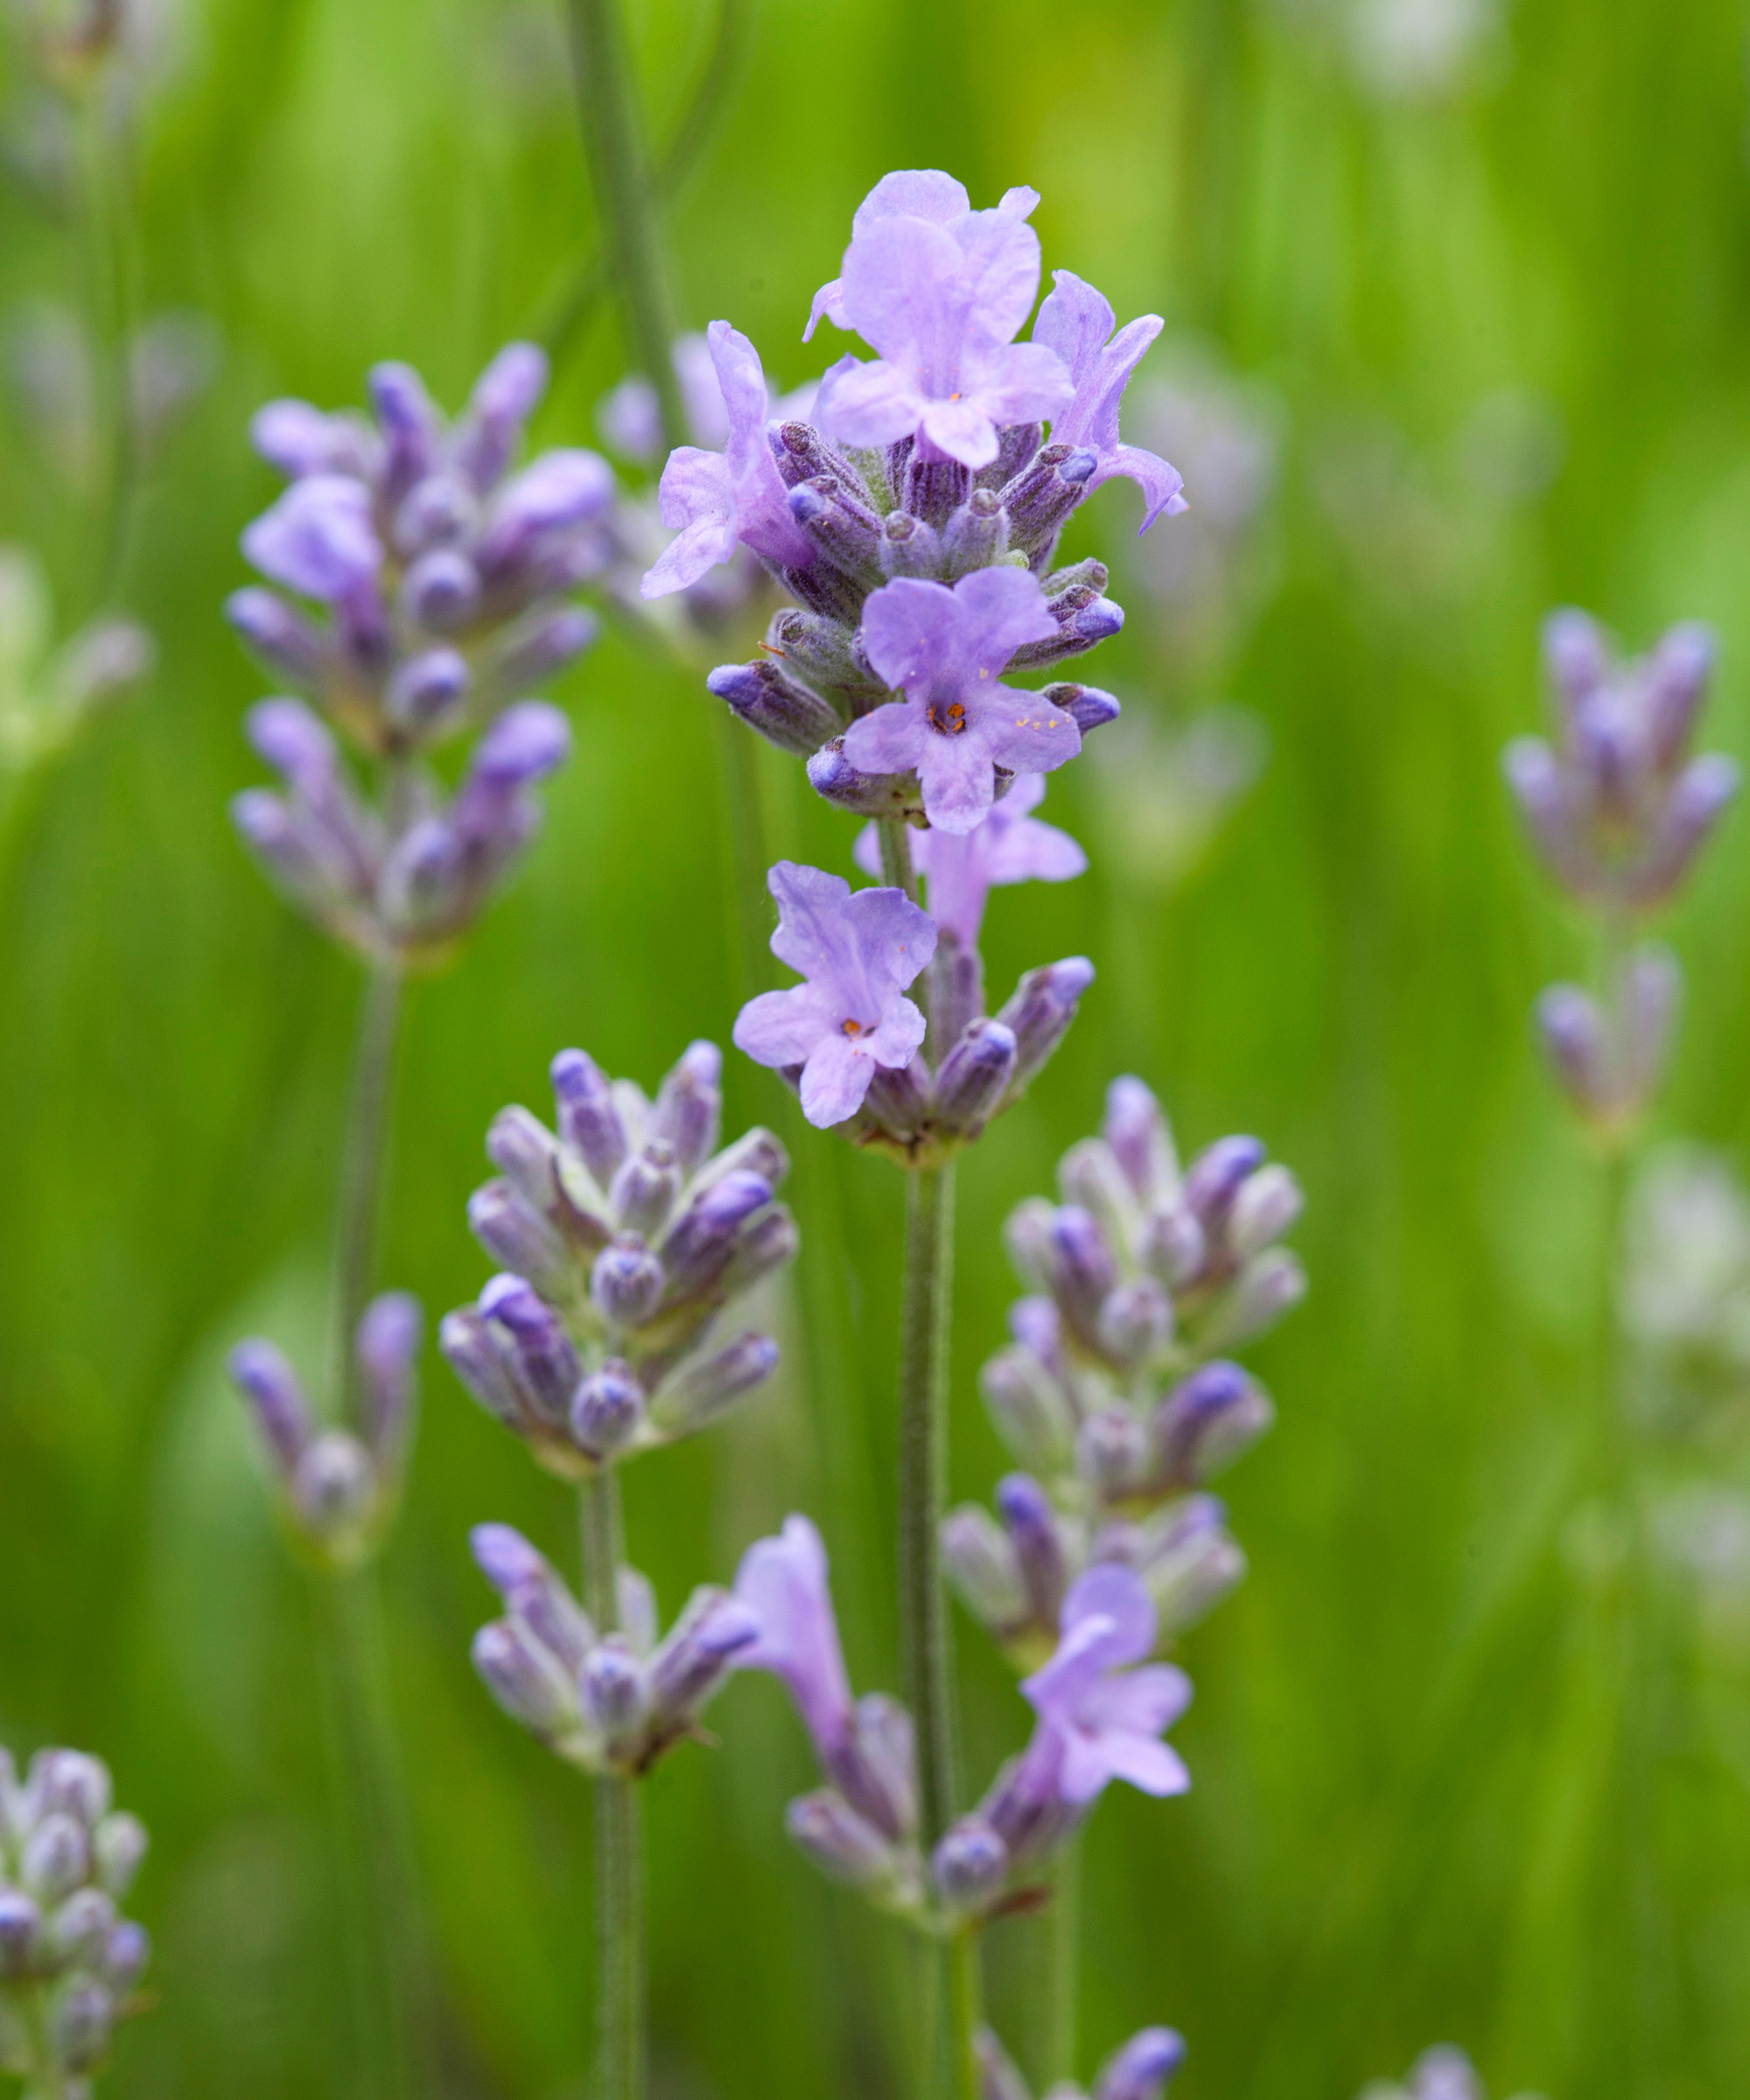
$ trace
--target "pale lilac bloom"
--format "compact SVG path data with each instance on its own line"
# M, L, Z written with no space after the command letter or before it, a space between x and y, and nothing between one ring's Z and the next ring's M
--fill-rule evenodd
M927 878L928 909L939 932L953 935L964 948L976 946L989 890L1032 879L1062 881L1081 875L1088 865L1085 851L1069 835L1030 816L1046 793L1040 775L1018 777L1006 797L995 802L983 822L967 835L931 829L916 834L911 843L914 868ZM859 835L855 850L856 864L867 874L878 877L881 872L878 828L872 822Z
M735 1656L737 1669L762 1669L779 1677L788 1689L824 1764L850 1741L854 1726L853 1708L829 1584L828 1558L818 1530L806 1516L793 1514L785 1520L780 1535L759 1540L743 1555L733 1592L759 1624L758 1636Z
M780 861L771 871L767 885L779 906L780 924L770 942L773 952L806 978L802 985L760 995L742 1008L732 1033L736 1045L756 1061L780 1070L800 1067L800 1098L804 1115L816 1128L830 1128L858 1112L878 1067L895 1070L907 1066L925 1040L926 1018L903 991L928 964L935 948L936 930L927 914L896 888L865 889L853 894L844 879L796 864Z
M1153 1796L1186 1791L1190 1776L1178 1754L1157 1739L1186 1709L1192 1693L1189 1680L1175 1665L1144 1663L1156 1644L1156 1610L1147 1589L1133 1571L1116 1563L1094 1565L1071 1586L1061 1609L1060 1647L1048 1662L1021 1683L1021 1690L1040 1716L1039 1729L1023 1762L1054 1760L1056 1789L1065 1804L1079 1808L1094 1801L1111 1779L1119 1778Z
M878 354L878 361L836 368L822 388L816 420L825 434L853 445L884 445L917 433L940 453L977 470L998 456L998 428L1052 417L1070 402L1074 384L1060 357L1044 342L1015 343L1037 295L1040 267L1040 239L1025 220L1039 200L1031 188L1011 189L996 209L973 212L964 186L939 171L906 171L887 175L858 209L841 276L816 293L808 333L822 315L860 335Z
M1181 475L1167 461L1145 450L1120 442L1119 410L1124 389L1138 364L1165 325L1159 316L1143 315L1115 332L1115 311L1100 292L1068 270L1054 271L1054 289L1043 302L1032 330L1032 340L1054 350L1071 373L1075 389L1073 402L1052 421L1052 439L1094 451L1100 463L1087 485L1089 491L1118 474L1133 479L1144 491L1145 508L1140 532L1145 532L1159 515L1177 515L1187 509Z
M765 436L771 401L759 356L752 343L723 319L710 323L706 339L727 416L728 444L722 454L684 445L672 452L658 487L661 523L678 534L641 581L641 596L648 600L694 584L710 567L731 559L738 543L780 566L807 566L814 558L813 545L794 521L787 504L787 491Z
M1038 694L1002 685L999 676L1018 648L1054 636L1058 629L1037 579L1024 570L1006 566L975 570L951 587L921 579L899 578L871 595L864 610L863 642L871 663L886 685L905 691L906 701L882 705L850 725L844 740L844 757L861 773L874 774L917 774L930 825L956 835L973 831L993 806L995 766L1017 774L1044 774L1078 754L1082 734L1072 717Z
M272 580L313 599L332 602L376 577L384 554L373 524L371 495L366 483L349 475L318 472L298 480L242 534L242 550L252 564Z

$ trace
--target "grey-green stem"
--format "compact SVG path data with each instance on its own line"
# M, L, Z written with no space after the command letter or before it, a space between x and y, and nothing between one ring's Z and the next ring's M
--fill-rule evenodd
M984 2004L981 1939L977 1925L968 1925L955 1935L949 1951L952 2006L953 2090L956 2100L982 2100L976 2043L984 2021Z
M387 953L372 961L361 1000L351 1080L336 1236L336 1312L340 1390L347 1415L357 1426L360 1419L353 1342L358 1323L370 1296L386 1153L395 1053L402 1003L403 976L398 958Z
M1030 2001L1034 2015L1031 2070L1035 2090L1041 2092L1074 2079L1079 2016L1081 1838L1074 1834L1060 1850L1053 1872L1050 1900L1032 1928L1035 1963Z

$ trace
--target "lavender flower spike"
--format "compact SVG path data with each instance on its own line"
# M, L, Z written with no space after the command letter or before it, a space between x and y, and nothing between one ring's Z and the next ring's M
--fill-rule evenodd
M1143 490L1145 508L1140 535L1162 515L1177 515L1187 509L1180 473L1158 455L1120 442L1119 410L1124 391L1139 360L1165 326L1159 316L1144 315L1114 333L1115 314L1109 302L1094 288L1067 270L1054 271L1054 290L1043 302L1032 331L1032 340L1053 349L1069 369L1076 388L1074 401L1052 424L1052 439L1093 451L1099 463L1088 483L1088 492L1120 474L1134 480Z
M873 774L917 773L930 825L956 835L973 831L993 806L996 767L1017 774L1048 773L1079 753L1082 734L1072 715L1039 695L1001 685L1000 676L1018 648L1054 637L1058 628L1037 580L1022 569L1001 567L974 571L953 587L914 578L898 579L872 595L864 609L863 642L871 663L889 688L904 690L906 700L878 707L850 725L844 738L845 756L858 771Z
M807 567L814 559L814 546L794 521L787 502L787 492L765 437L770 397L756 349L726 321L716 320L708 327L707 340L729 416L728 448L722 455L684 445L672 452L659 485L660 521L678 535L641 580L640 594L647 601L689 587L713 566L730 560L739 543L780 566Z
M927 1029L924 1016L902 993L928 964L935 948L935 930L928 916L894 887L851 892L845 880L794 863L780 862L770 872L769 887L779 906L780 924L770 942L774 954L804 976L804 984L760 995L742 1008L732 1033L736 1045L759 1063L798 1074L802 1110L814 1127L829 1128L849 1118L861 1107L878 1068L903 1069L921 1046Z
M962 836L934 829L916 834L911 842L914 867L928 880L928 906L940 934L952 935L966 948L976 946L990 889L1033 879L1060 882L1081 875L1088 865L1086 853L1069 835L1032 816L1044 795L1046 784L1040 775L1022 775L976 829ZM855 851L858 866L874 877L881 873L878 836L872 823L859 835Z
M1040 240L1025 219L1039 200L1031 190L1012 190L996 210L972 212L962 186L937 171L889 174L858 209L841 277L816 296L815 311L853 329L878 353L878 361L835 372L822 388L815 421L826 432L851 445L879 446L918 434L934 452L976 471L998 457L998 426L1023 425L1052 416L1068 405L1074 391L1069 373L1049 345L1013 341L1036 298L1040 266Z

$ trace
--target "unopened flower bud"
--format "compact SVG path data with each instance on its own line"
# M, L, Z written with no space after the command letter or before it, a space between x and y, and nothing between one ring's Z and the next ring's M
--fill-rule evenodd
M321 634L315 626L272 592L253 585L234 592L226 600L225 613L248 648L270 668L283 672L297 684L309 686L318 682L326 669L326 651Z
M654 1726L666 1736L689 1725L727 1677L735 1656L760 1638L760 1622L747 1606L728 1592L713 1586L696 1589L673 1628L651 1656L648 1674L649 1697Z
M635 1437L643 1422L645 1408L643 1388L628 1366L620 1361L611 1361L579 1383L570 1407L570 1426L573 1436L580 1446L592 1456L603 1460L621 1450Z
M61 1993L54 2004L48 2020L51 2049L62 2069L77 2074L89 2069L100 2061L108 2046L115 2019L115 2006L108 1992L95 1981L80 1980Z
M786 1810L786 1829L792 1840L823 1873L856 1889L867 1890L890 1880L896 1865L892 1847L883 1834L831 1791L823 1790L791 1800Z
M622 1754L641 1732L645 1709L644 1674L620 1636L609 1635L592 1651L584 1662L579 1681L584 1717L606 1741L612 1754Z
M441 648L425 651L402 662L388 682L384 697L385 712L392 724L409 735L430 735L459 715L470 687L470 672L466 660L454 649Z
M150 1961L150 1938L144 1928L131 1921L122 1921L114 1928L104 1945L99 1963L104 1982L118 1999L125 1997L137 1984Z
M514 1623L500 1620L481 1628L473 1639L471 1654L475 1670L497 1703L513 1718L538 1733L557 1733L575 1725L578 1712L578 1693L551 1656Z
M304 1452L290 1483L291 1500L302 1526L318 1537L331 1538L358 1523L368 1514L376 1493L376 1475L368 1453L356 1438L344 1430L330 1429L318 1432Z
M1064 1469L1073 1451L1076 1421L1070 1404L1046 1367L1032 1351L1022 1347L1004 1349L985 1362L980 1376L981 1390L999 1435L1019 1460L1031 1469L1051 1477Z
M844 755L842 738L835 736L808 760L806 770L810 785L823 800L853 814L878 818L906 819L922 813L921 790L914 774L874 774L860 773Z
M716 1045L703 1040L691 1043L663 1081L650 1116L653 1136L668 1144L683 1177L690 1178L697 1172L716 1148L720 1126L722 1054Z
M1017 1064L1007 1098L1014 1100L1046 1063L1072 1021L1081 998L1094 980L1094 966L1084 958L1075 957L1027 972L997 1018L1014 1032L1017 1043Z
M670 1438L692 1433L720 1417L741 1396L765 1381L776 1367L780 1353L777 1343L766 1335L748 1332L710 1355L685 1361L664 1382L652 1402L649 1411L654 1425Z
M148 1851L149 1840L144 1826L136 1816L122 1810L105 1816L94 1832L94 1868L99 1883L118 1900L126 1895Z
M1244 1578L1247 1564L1243 1554L1226 1530L1224 1505L1214 1495L1194 1494L1178 1501L1139 1524L1111 1524L1095 1540L1095 1558L1121 1561L1138 1572L1156 1605L1158 1635L1168 1640L1198 1621Z
M1156 2100L1166 2083L1181 2066L1185 2054L1185 2042L1175 2031L1160 2026L1142 2030L1122 2047L1103 2066L1092 2090L1091 2100Z
M1265 1148L1259 1140L1243 1135L1219 1139L1197 1157L1187 1172L1183 1192L1184 1202L1197 1217L1208 1239L1216 1240L1225 1234L1228 1216L1242 1184L1264 1163Z
M508 1338L510 1364L543 1419L556 1427L564 1423L582 1375L576 1350L557 1316L522 1278L507 1274L493 1279L480 1293L480 1311Z
M760 659L752 663L721 665L706 677L707 689L741 720L775 747L791 756L809 760L830 740L842 735L846 724L837 709L770 659Z
M1304 1196L1293 1174L1284 1166L1276 1164L1262 1166L1242 1182L1231 1206L1227 1229L1227 1243L1236 1256L1244 1261L1277 1240L1292 1226L1304 1209Z
M728 1260L742 1227L770 1202L773 1191L763 1176L746 1170L735 1170L707 1183L695 1196L661 1247L662 1259L668 1277L670 1303L680 1303L715 1278Z
M84 1966L98 1957L117 1921L114 1900L106 1893L90 1886L77 1889L46 1921L42 1941L48 1956L60 1967Z
M1138 1078L1123 1075L1108 1087L1102 1135L1138 1202L1148 1208L1164 1203L1177 1189L1178 1170L1171 1135L1154 1094Z
M1208 1257L1208 1246L1202 1224L1190 1208L1176 1206L1152 1212L1143 1224L1138 1250L1141 1260L1171 1291L1195 1279Z
M1116 1362L1126 1367L1147 1362L1172 1338L1173 1315L1170 1297L1153 1278L1144 1278L1116 1288L1101 1306L1096 1326L1096 1338L1102 1351Z
M964 1916L975 1915L988 1907L1002 1892L1008 1871L1008 1850L999 1834L979 1816L973 1815L961 1817L942 1838L931 1857L931 1875L938 1894L948 1909Z
M1026 1619L1029 1605L1012 1542L985 1509L976 1505L964 1505L948 1512L942 1522L940 1544L945 1572L970 1610L986 1626L1001 1630Z
M670 1147L658 1140L646 1146L642 1152L626 1159L614 1176L608 1192L611 1207L621 1228L652 1240L668 1220L683 1181Z
M1147 1434L1142 1424L1124 1407L1110 1407L1090 1414L1077 1432L1076 1451L1078 1468L1102 1497L1120 1502L1145 1490L1150 1473Z
M1030 1615L1036 1623L1049 1627L1056 1624L1068 1577L1055 1515L1049 1496L1030 1475L1016 1473L998 1481L995 1498L1027 1596Z
M22 1975L29 1969L40 1922L39 1906L22 1891L0 1885L0 1980Z
M1284 1248L1271 1248L1247 1264L1225 1296L1200 1338L1204 1347L1236 1347L1266 1331L1304 1298L1307 1287L1306 1271L1297 1255Z
M718 1278L717 1289L726 1303L751 1290L758 1282L794 1259L800 1246L799 1233L790 1213L777 1205L739 1231L730 1259Z
M69 1814L91 1830L108 1810L114 1794L110 1771L101 1759L74 1750L58 1748L42 1752L32 1762L29 1788L38 1815L57 1811Z
M406 570L401 587L401 604L413 626L434 634L455 633L469 626L480 612L482 584L473 561L458 549L439 546L420 556Z
M1117 718L1123 710L1116 697L1108 691L1083 684L1060 681L1044 687L1041 696L1045 704L1071 716L1083 737Z
M617 1326L635 1326L648 1318L661 1298L666 1281L664 1268L637 1234L622 1234L598 1255L591 1273L591 1296L604 1318Z
M1232 1461L1270 1428L1275 1413L1265 1390L1237 1364L1216 1361L1193 1372L1158 1405L1154 1422L1155 1438L1166 1477L1174 1486L1194 1485Z
M629 1152L628 1138L606 1079L586 1053L566 1049L554 1057L550 1068L561 1137L581 1155L598 1186L606 1193Z
M90 1869L90 1847L86 1830L79 1821L63 1810L45 1816L25 1841L19 1861L19 1876L26 1892L45 1909L59 1904L88 1878Z
M944 1061L934 1088L934 1117L941 1128L952 1133L976 1133L1001 1102L1015 1068L1018 1048L1014 1033L1000 1021L976 1019L969 1024Z
M476 1190L468 1200L467 1218L470 1229L485 1251L508 1270L529 1278L547 1288L563 1292L570 1286L572 1274L570 1257L559 1234L508 1180L494 1180Z
M439 1323L438 1346L446 1361L478 1404L506 1425L519 1428L523 1418L523 1402L505 1356L477 1307L468 1306L452 1312Z
M1102 1304L1117 1280L1116 1265L1104 1231L1092 1213L1075 1205L1067 1205L1056 1211L1051 1227L1050 1280L1051 1293L1066 1316L1088 1340L1096 1335Z

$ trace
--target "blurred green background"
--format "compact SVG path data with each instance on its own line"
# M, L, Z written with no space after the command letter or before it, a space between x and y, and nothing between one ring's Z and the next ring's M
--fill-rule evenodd
M1168 330L1127 435L1152 415L1189 481L1194 514L1135 548L1136 494L1116 483L1077 522L1131 618L1088 673L1118 691L1131 719L1117 761L1056 776L1045 810L1088 846L1093 870L1059 890L999 893L989 914L991 980L1084 949L1101 967L1047 1077L964 1166L956 1311L956 1493L984 1496L1004 1461L976 1403L1013 1289L998 1242L1005 1212L1096 1120L1114 1074L1140 1073L1193 1147L1230 1130L1256 1130L1304 1176L1308 1303L1256 1353L1281 1419L1230 1480L1245 1587L1186 1640L1198 1698L1177 1735L1196 1776L1188 1798L1154 1803L1115 1788L1089 1843L1084 2069L1137 2025L1165 2019L1186 2033L1190 2064L1175 2092L1223 2100L1344 2100L1430 2040L1462 2043L1498 2095L1710 2100L1750 2089L1750 1648L1674 1577L1625 1574L1598 1503L1598 1178L1535 1065L1526 1012L1582 944L1530 870L1508 816L1496 752L1536 725L1536 623L1549 606L1578 602L1637 645L1678 617L1715 624L1724 645L1705 741L1750 757L1750 216L1744 18L1727 0L764 0L743 91L673 219L675 274L690 325L726 315L785 385L820 370L839 345L796 340L814 288L835 271L850 212L886 169L948 166L985 202L1029 181L1048 266L1069 266ZM404 357L455 405L502 340L537 326L595 241L554 5L486 0L161 0L135 116L136 252L143 308L206 316L217 376L159 448L127 549L119 600L154 629L156 679L23 805L9 834L0 912L0 1737L22 1751L50 1740L101 1751L156 1847L138 1895L159 2005L123 2034L106 2091L272 2100L337 2090L346 2034L306 1592L276 1539L257 1465L219 1364L242 1333L262 1329L317 1358L355 972L267 892L233 842L227 796L257 776L239 720L262 688L220 617L243 574L236 535L277 486L245 441L252 408L276 392L360 400L379 358ZM486 1273L463 1227L491 1114L509 1099L542 1108L551 1053L573 1042L653 1082L691 1036L727 1040L736 974L713 708L696 677L610 636L556 692L578 747L523 872L457 970L419 990L402 1061L382 1279L420 1292L434 1319ZM583 1784L503 1719L472 1679L466 1642L489 1603L465 1532L486 1516L570 1557L566 1495L463 1396L434 1353L408 1508L386 1564L398 1700L463 2093L580 2096L589 2044L588 1802ZM725 2097L895 2090L883 2057L880 1939L780 1835L809 1760L775 1686L738 1684L712 1714L723 1746L669 1760L652 1785L657 2080L663 2095ZM640 1467L628 1508L634 1552L670 1609L791 1508L888 1530L899 1178L815 1137L811 1178L791 1193L841 1209L852 1264L836 1369L804 1383L805 1359L728 1429ZM1664 1121L1711 1144L1750 1140L1750 861L1731 817L1670 931L1690 966L1690 1000ZM53 144L16 67L7 100L0 324L80 295L78 232L44 202ZM40 411L14 390L0 447L0 537L34 542L49 560L66 625L91 610L78 497ZM707 10L673 0L634 10L654 122L664 133L711 33ZM799 771L760 752L773 849L850 872L851 828L810 802ZM542 442L591 443L593 403L626 360L605 312L567 362L536 430ZM977 1632L961 1622L975 1774L1020 1742L1026 1716ZM892 1685L892 1617L877 1562L850 1627L853 1675ZM1021 1927L992 1950L999 2024L1018 2026ZM730 1129L779 1111L764 1076L732 1061ZM1662 1462L1729 1478L1732 1445Z

